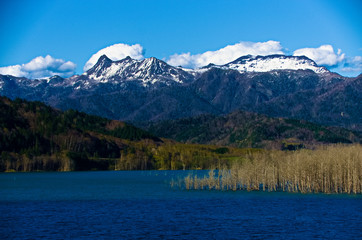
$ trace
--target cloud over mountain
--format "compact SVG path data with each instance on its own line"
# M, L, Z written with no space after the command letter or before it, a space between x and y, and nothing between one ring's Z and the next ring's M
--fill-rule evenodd
M117 44L115 44L107 47L100 50L96 53L92 55L92 57L88 60L83 69L85 71L86 71L96 64L100 56L105 55L109 58L114 61L120 60L128 56L132 57L131 58L139 60L144 58L144 51L143 47L139 44L129 45L121 43Z
M29 62L24 64L19 65L15 65L4 67L0 67L0 74L6 75L10 75L18 77L26 77L32 79L39 78L43 78L58 75L62 77L68 77L75 74L76 64L70 61L66 61L62 59L56 59L49 55L45 57L39 56L33 59Z
M266 42L241 42L233 45L229 45L225 47L215 51L209 51L199 54L193 55L189 53L175 54L166 59L167 63L174 66L181 66L189 68L194 68L201 67L207 65L211 63L219 65L228 63L242 56L247 55L261 55L280 54L284 54L280 42L271 40Z
M334 52L333 46L329 45L323 45L317 48L304 48L295 50L293 54L295 56L305 56L315 61L318 65L329 66L331 67L336 66L342 62L345 58L345 54L343 53L342 53L341 49L338 49L337 53Z

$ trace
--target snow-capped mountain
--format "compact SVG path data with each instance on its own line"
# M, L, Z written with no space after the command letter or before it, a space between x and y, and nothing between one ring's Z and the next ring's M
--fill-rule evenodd
M246 55L248 56L243 56L231 62L224 65L213 65L210 67L216 67L224 69L233 69L238 71L242 73L247 72L268 72L276 70L311 70L319 74L326 73L330 72L324 67L319 67L314 61L304 56L294 56L276 55L262 56L258 56Z
M156 87L160 85L185 84L192 82L205 72L213 68L220 68L226 70L236 70L241 73L252 72L268 72L276 70L311 70L318 74L322 74L330 72L326 68L317 66L315 62L306 57L300 57L279 55L261 56L244 56L234 61L224 65L215 65L211 64L199 69L185 69L178 67L171 66L163 61L153 57L141 60L137 60L127 57L118 61L113 61L103 54L94 66L80 76L74 76L66 80L66 85L72 85L78 89L83 88L88 89L95 85L102 83L123 84L121 83L137 82L140 86L147 87Z
M114 83L118 83L128 81L138 81L144 87L156 84L162 84L169 85L174 83L178 83L180 84L189 82L194 79L191 74L186 72L181 69L173 67L162 61L153 57L141 60L137 60L127 57L119 61L113 61L104 54L93 67L86 72L82 74L83 80L86 76L91 82L100 83L105 83L109 82Z
M267 114L278 117L290 117L310 120L315 122L348 127L355 129L362 129L362 123L360 118L362 110L357 103L362 102L362 75L356 78L346 78L319 66L313 61L305 57L286 56L282 55L260 56L244 56L224 65L209 65L199 69L184 69L180 67L175 67L155 58L148 58L141 60L136 60L128 57L119 61L113 61L103 54L93 67L81 75L75 75L69 78L63 78L56 76L45 79L33 79L20 78L7 75L0 75L0 94L12 98L20 97L29 100L42 101L56 108L65 109L71 108L114 119L138 122L143 121L172 119L195 116L203 113L220 114L225 114L239 109ZM339 96L336 99L329 96Z

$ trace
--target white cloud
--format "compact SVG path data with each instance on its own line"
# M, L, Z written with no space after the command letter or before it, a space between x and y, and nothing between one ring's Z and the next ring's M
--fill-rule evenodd
M338 49L337 53L335 53L333 47L330 45L323 45L318 48L304 48L295 50L293 54L295 56L305 56L315 61L318 65L331 66L331 67L336 66L342 62L345 59L345 55L346 54L342 53L341 49Z
M67 61L67 62L62 59L56 59L48 55L45 57L40 56L31 60L29 63L4 67L0 67L0 74L6 75L10 75L18 77L25 77L33 79L38 78L43 78L58 75L62 77L68 77L74 74L76 66L73 62Z
M280 42L274 41L269 41L265 42L241 42L233 45L229 45L225 47L215 51L208 51L204 53L192 55L189 53L175 54L169 57L166 61L171 65L176 66L180 65L184 67L195 68L205 66L211 63L219 65L225 64L245 55L261 55L280 54L284 54Z
M22 66L20 65L12 65L14 66L0 67L0 74L5 75L10 75L18 77L23 77L27 76L28 73L24 71L22 71Z
M119 43L120 44L115 44L107 47L100 50L96 53L92 55L92 57L88 60L83 69L85 71L86 71L95 65L100 57L103 55L105 55L109 58L114 61L120 60L128 56L129 56L134 59L143 59L144 57L144 52L143 47L139 44L130 45Z
M362 73L362 56L356 56L352 58L347 58L343 67L341 70L341 71L345 72L358 73L356 74Z

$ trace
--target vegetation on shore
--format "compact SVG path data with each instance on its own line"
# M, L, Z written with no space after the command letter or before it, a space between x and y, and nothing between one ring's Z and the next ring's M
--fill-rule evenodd
M248 155L237 160L229 167L224 167L218 170L210 170L209 175L201 177L190 175L183 180L183 186L187 189L204 190L202 189L227 190L244 190L280 191L310 193L353 193L358 194L362 193L362 147L359 143L354 145L343 145L325 146L315 150L308 150L304 149L296 151L266 151Z

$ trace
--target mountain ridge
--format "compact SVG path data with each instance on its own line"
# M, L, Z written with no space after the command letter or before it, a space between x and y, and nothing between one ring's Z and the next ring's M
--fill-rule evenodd
M262 114L242 111L238 110L228 114L220 116L212 115L202 115L188 118L173 120L167 120L154 123L149 123L142 128L151 132L157 136L167 138L186 143L201 144L210 144L237 147L249 147L281 149L287 144L308 146L308 148L312 148L317 145L336 143L351 143L353 142L362 143L362 133L341 128L324 126L303 120L280 118L272 118Z
M320 67L312 60L304 56L293 56L279 55L257 56L247 55L239 58L231 62L224 65L218 67L230 69L235 69L241 72L267 72L277 70L311 70L317 73L328 73L329 71L324 67Z
M65 110L71 108L118 120L125 120L133 122L155 121L190 117L202 114L226 114L236 110L241 110L261 113L276 117L289 117L308 120L319 123L345 127L362 131L362 122L358 115L362 115L362 111L358 104L362 101L360 84L362 76L354 78L347 78L328 71L314 71L310 69L279 69L261 72L238 70L234 64L258 60L262 65L271 59L285 61L289 64L289 60L300 62L298 66L304 68L305 64L309 64L313 68L324 69L308 58L282 55L260 56L245 56L223 66L211 65L199 69L193 70L170 66L166 62L153 58L138 60L127 57L118 61L112 61L105 55L100 57L97 63L85 73L67 78L63 78L56 76L46 79L29 79L0 75L0 94L13 99L17 97L44 102L58 108ZM233 63L233 68L224 67ZM339 95L338 99L334 99L333 95ZM330 106L334 106L333 111L329 111Z

